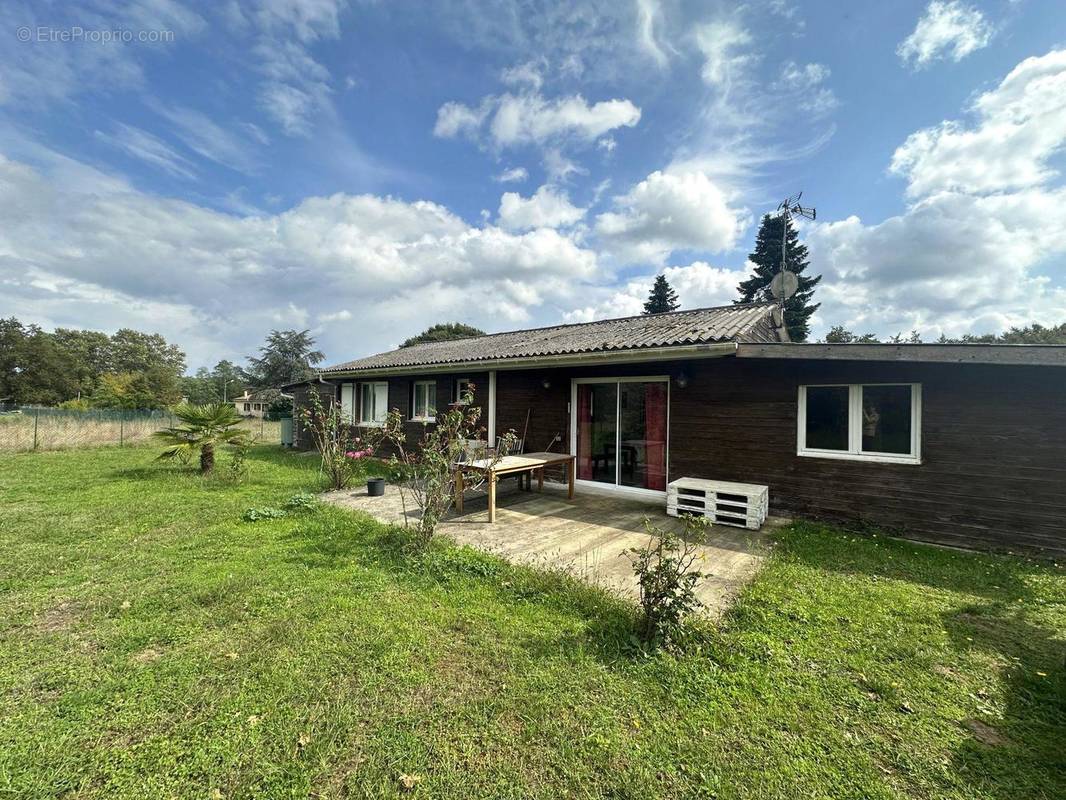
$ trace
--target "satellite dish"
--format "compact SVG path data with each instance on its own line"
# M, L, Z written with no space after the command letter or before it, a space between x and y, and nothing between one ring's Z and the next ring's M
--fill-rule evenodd
M783 270L773 277L770 284L770 292L773 297L778 300L786 300L795 294L799 287L799 280L795 273L787 270Z

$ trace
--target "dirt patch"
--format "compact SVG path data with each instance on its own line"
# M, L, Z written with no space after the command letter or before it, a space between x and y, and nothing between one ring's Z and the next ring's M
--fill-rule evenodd
M964 728L971 732L976 740L989 747L1000 747L1012 744L1011 740L1000 732L995 728L980 720L976 719L964 720L962 724Z
M163 656L163 652L152 647L148 647L134 654L129 658L132 662L140 664L147 664L155 662Z
M64 601L46 610L34 619L33 626L36 631L43 634L54 634L68 632L73 628L78 619L78 611L74 605L68 601Z

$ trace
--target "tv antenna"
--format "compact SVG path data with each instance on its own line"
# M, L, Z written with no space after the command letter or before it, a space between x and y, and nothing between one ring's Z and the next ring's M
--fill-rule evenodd
M786 300L794 295L799 287L799 280L797 275L787 269L787 258L788 232L793 218L798 217L812 220L816 220L816 209L812 207L805 207L800 204L802 192L787 198L778 205L777 212L782 221L781 265L779 271L772 279L769 287L771 295L779 302L781 314L783 319L783 307Z

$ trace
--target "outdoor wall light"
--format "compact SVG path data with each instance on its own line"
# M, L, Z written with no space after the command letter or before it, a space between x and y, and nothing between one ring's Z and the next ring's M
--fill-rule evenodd
M542 387L546 390L551 388L551 381L547 378L543 378L541 384L542 382Z
M687 373L683 371L678 373L676 379L676 383L679 388L683 389L687 387L689 380Z

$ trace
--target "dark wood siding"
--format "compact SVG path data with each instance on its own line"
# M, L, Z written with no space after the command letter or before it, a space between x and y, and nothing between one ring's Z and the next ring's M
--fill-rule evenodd
M319 383L303 384L294 388L291 392L293 399L293 433L294 437L293 448L301 450L314 449L314 443L310 434L302 425L299 410L310 407L309 392L316 391L324 408L329 408L337 397L337 387L331 383Z
M692 364L690 387L673 391L671 415L671 475L747 481L769 485L773 510L804 516L868 524L896 534L944 544L1003 550L1066 552L1066 403L1066 371L1035 367L726 359ZM922 384L922 464L890 464L797 456L797 391L801 384L902 382Z

